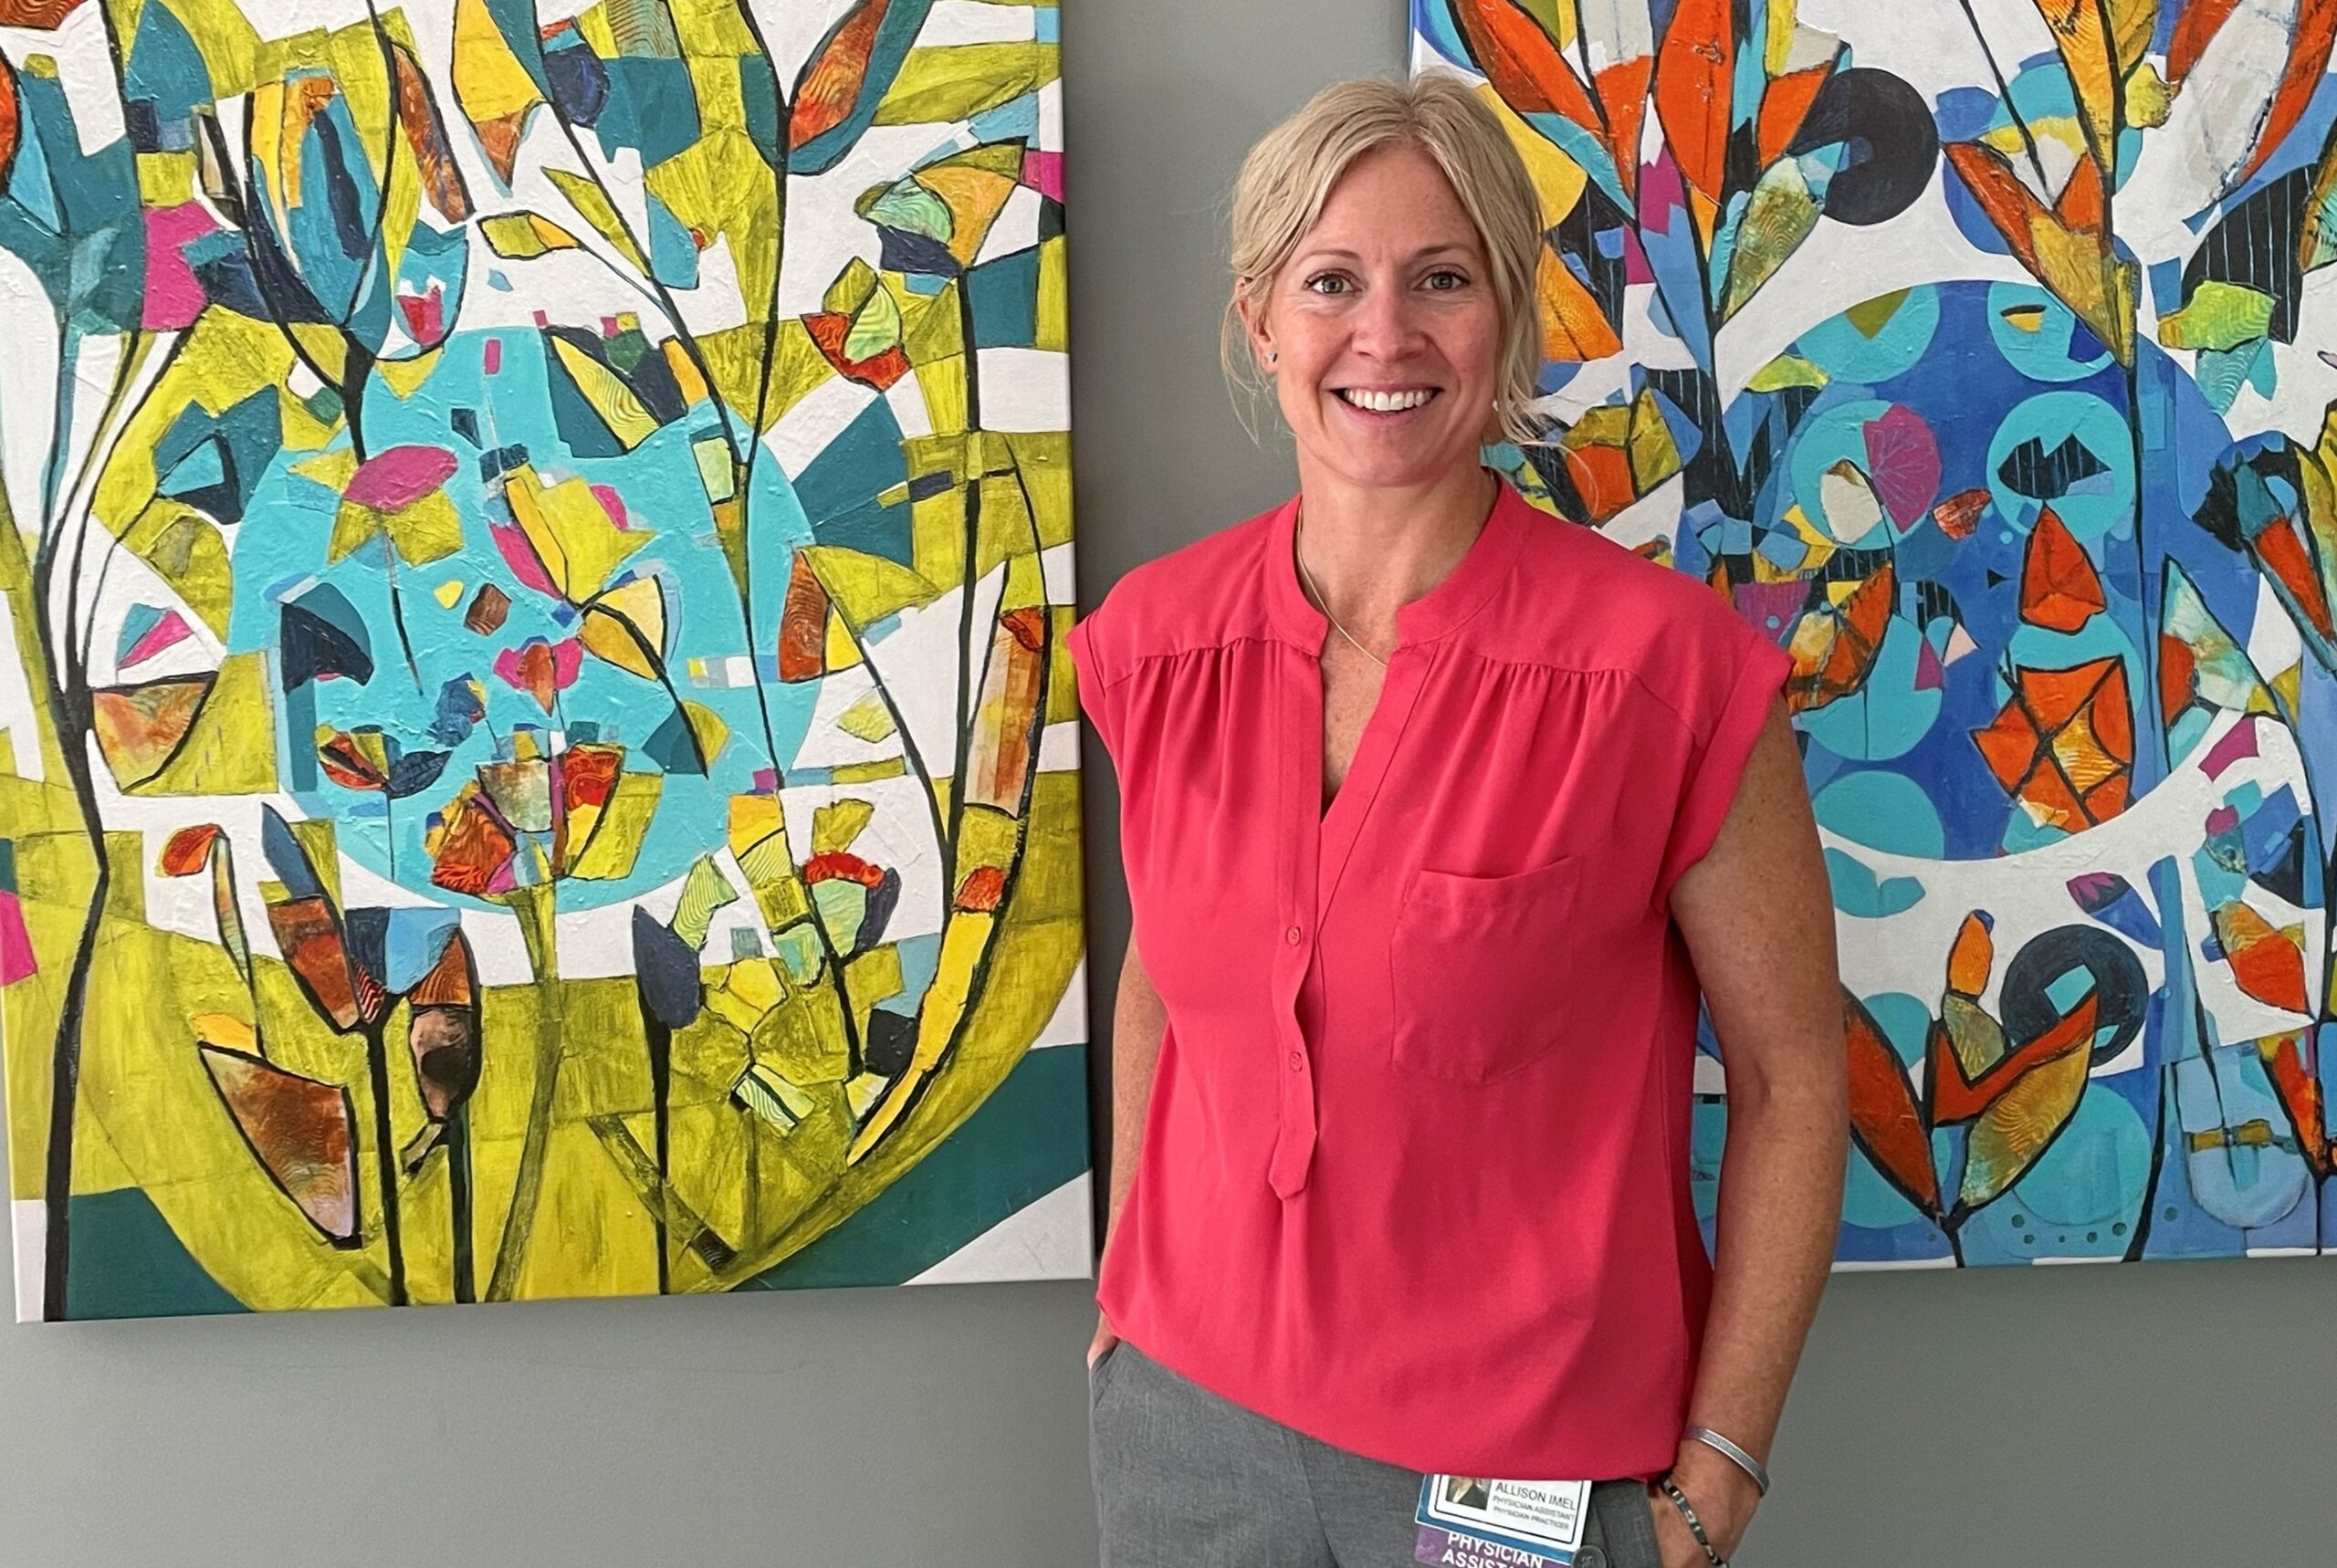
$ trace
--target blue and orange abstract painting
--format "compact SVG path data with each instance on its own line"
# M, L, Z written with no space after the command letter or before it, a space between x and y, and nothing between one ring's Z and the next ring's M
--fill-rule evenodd
M0 979L20 1317L46 1319L1085 1273L1088 1253L1075 703L1060 642L1073 613L1059 57L1053 5L713 0L0 0Z
M2337 796L2337 5L2304 0L1413 0L1414 67L1463 72L1507 124L1546 204L1539 280L1546 442L1496 455L1546 505L1706 581L1793 658L1789 698L1830 869L1844 969L1854 1141L1838 1257L1844 1265L1985 1264L2309 1253L2337 1247L2327 1085L2336 1063L2323 796ZM1695 1184L1709 1223L1727 1110L1718 1045L1700 1062Z

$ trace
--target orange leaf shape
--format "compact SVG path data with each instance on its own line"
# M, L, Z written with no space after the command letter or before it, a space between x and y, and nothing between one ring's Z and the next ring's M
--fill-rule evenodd
M0 26L21 27L40 31L56 29L81 4L83 0L0 0Z
M2171 37L2167 54L2167 78L2171 84L2181 84L2221 28L2237 8L2242 0L2193 0L2184 9Z
M790 117L789 144L798 149L844 122L850 114L864 85L877 34L890 0L864 0L859 9L840 26L803 77Z
M179 830L167 842L158 862L159 873L167 877L179 877L194 873L206 864L213 843L220 837L222 831L216 824L204 824Z
M1594 297L1546 243L1539 247L1535 295L1545 357L1556 361L1592 363L1621 351L1621 341Z
M2237 175L2235 183L2250 179L2279 149L2301 119L2337 46L2337 0L2302 0L2287 64L2249 158Z
M2088 553L2049 507L2042 512L2028 542L2020 589L2020 615L2026 622L2058 632L2074 632L2094 615L2107 609L2103 586Z
M1604 141L1607 129L1585 85L1539 23L1511 0L1453 0L1450 9L1472 54L1504 102L1521 113L1540 111L1556 112Z
M1927 1132L1914 1101L1905 1069L1875 1020L1856 998L1845 993L1850 1112L1852 1138L1880 1173L1926 1216L1936 1219L1941 1213L1939 1189Z
M778 651L778 678L784 684L816 679L825 673L825 648L829 600L808 562L800 552L794 558L781 617Z
M271 904L267 908L269 925L282 954L318 1013L340 1031L351 1031L364 1020L368 1010L360 993L370 988L362 984L348 956L338 923L327 900L314 897Z
M357 1182L351 1108L346 1092L337 1086L293 1073L254 1056L205 1043L198 1049L205 1071L243 1138L267 1175L320 1232L338 1246L352 1246L358 1238Z
M2215 910L2212 922L2236 982L2243 993L2268 1005L2300 1014L2310 1010L2300 926L2276 927L2249 904L2234 900Z
M2309 546L2298 533L2293 518L2282 517L2265 526L2252 541L2262 562L2290 591L2317 632L2324 639L2337 639L2337 622L2332 622L2331 606L2321 586L2320 574Z
M1690 187L1716 202L1724 191L1737 45L1728 0L1682 0L1660 49L1655 74L1655 107L1670 149Z
M2257 1046L2271 1081L2298 1134L2300 1148L2315 1176L2325 1177L2332 1173L2332 1148L2326 1126L2324 1101L2317 1076L2303 1059L2301 1036L2290 1034L2258 1040Z
M1947 976L1949 989L1960 995L1976 998L1985 990L1993 969L1994 951L1992 933L1985 917L1976 912L1966 915L1951 947Z
M2031 1071L2074 1050L2090 1046L2099 1020L2099 997L2090 993L2074 1009L2032 1040L2009 1052L1974 1080L1965 1079L1961 1061L1943 1029L1934 1030L1932 1041L1933 1086L1931 1102L1934 1125L1949 1125L1981 1115Z

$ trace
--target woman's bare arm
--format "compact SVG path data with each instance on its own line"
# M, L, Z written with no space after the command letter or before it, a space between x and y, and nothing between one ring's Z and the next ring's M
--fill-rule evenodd
M1154 1078L1166 1026L1166 1011L1144 968L1132 935L1122 965L1113 1017L1112 1051L1112 1118L1106 1246L1114 1235L1135 1176ZM1088 1356L1091 1365L1117 1338L1100 1312L1098 1328Z
M1729 1120L1720 1182L1715 1281L1688 1423L1719 1432L1766 1461L1830 1264L1839 1218L1848 1138L1847 1064L1831 895L1793 732L1782 708L1773 709L1712 851L1676 882L1670 905L1689 947L1725 1061ZM1724 1556L1734 1551L1758 1500L1753 1482L1731 1460L1699 1441L1682 1439L1674 1473ZM1660 1501L1656 1516L1667 1563L1704 1560L1670 1505Z

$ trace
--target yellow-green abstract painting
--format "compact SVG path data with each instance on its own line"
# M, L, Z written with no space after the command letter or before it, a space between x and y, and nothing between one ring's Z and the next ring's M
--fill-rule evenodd
M19 1318L58 1319L1085 1274L1089 1260L1075 699L1060 641L1073 613L1059 50L1052 5L936 0L0 0L0 994Z

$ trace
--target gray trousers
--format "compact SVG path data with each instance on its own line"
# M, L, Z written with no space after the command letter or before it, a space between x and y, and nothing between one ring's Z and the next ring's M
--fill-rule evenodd
M1418 1531L1414 1520L1422 1475L1358 1457L1290 1429L1209 1393L1122 1342L1108 1352L1091 1373L1091 1460L1101 1528L1103 1568L1412 1568ZM1598 1484L1577 1568L1661 1568L1646 1488L1636 1480Z

